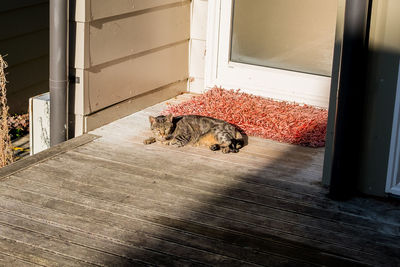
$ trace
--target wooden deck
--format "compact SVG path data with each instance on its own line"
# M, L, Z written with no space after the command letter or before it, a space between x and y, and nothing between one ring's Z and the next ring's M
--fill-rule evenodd
M146 146L141 143L148 135L148 115L155 115L166 106L162 103L103 127L87 135L69 141L32 157L27 158L0 170L0 266L143 266L223 266L313 266L317 265L334 266L400 266L400 205L367 198L357 198L347 202L333 202L326 197L327 192L320 184L324 149L312 149L273 142L251 137L248 145L238 154L224 154L206 149L187 147L179 149L154 144ZM186 95L169 102L179 101Z

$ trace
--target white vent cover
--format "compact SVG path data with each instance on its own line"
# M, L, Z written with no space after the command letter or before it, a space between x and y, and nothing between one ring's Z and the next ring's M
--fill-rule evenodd
M33 97L29 99L29 114L30 122L29 126L30 134L30 154L32 155L42 151L50 147L50 95L48 92L43 94Z

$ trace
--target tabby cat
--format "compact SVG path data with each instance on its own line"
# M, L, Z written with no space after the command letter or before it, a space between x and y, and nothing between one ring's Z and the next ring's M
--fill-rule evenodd
M156 117L150 116L149 119L154 137L145 140L143 144L150 144L158 141L164 144L180 147L190 144L196 146L207 146L213 151L221 149L222 153L237 152L244 144L243 137L239 131L232 125L224 121L208 117L195 115L189 115L174 117L170 113L167 117L162 115Z

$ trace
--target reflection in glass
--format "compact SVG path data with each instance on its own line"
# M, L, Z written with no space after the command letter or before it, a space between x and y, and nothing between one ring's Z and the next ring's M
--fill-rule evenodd
M335 33L337 0L234 0L231 48L231 61L250 64L309 73L327 76L331 75L332 62Z

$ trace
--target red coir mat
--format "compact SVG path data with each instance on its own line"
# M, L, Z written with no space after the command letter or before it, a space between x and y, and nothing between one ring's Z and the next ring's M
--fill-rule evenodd
M241 128L247 135L261 137L278 141L312 147L321 147L325 145L325 140L328 112L326 110L307 105L277 101L237 91L218 88L214 88L201 95L192 97L191 99L177 105L170 105L162 114L167 114L171 113L175 116L184 115L202 115L224 120Z

